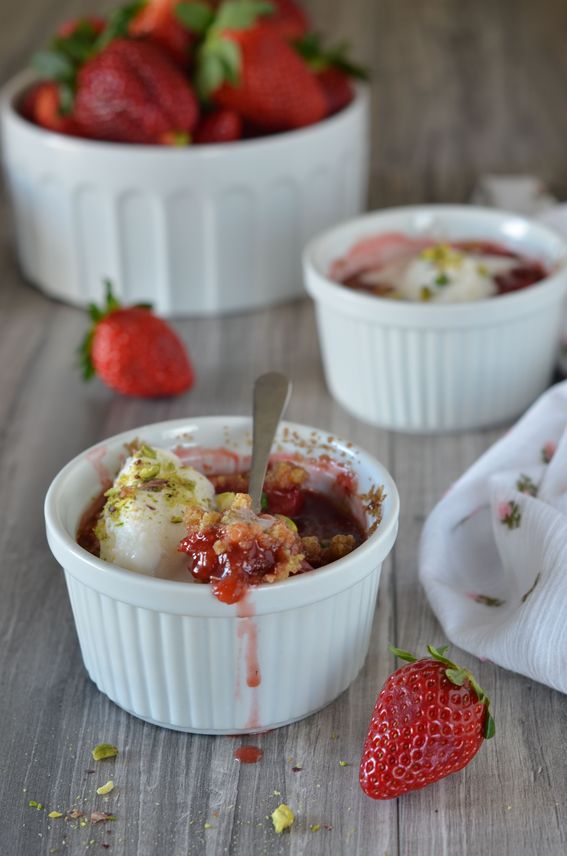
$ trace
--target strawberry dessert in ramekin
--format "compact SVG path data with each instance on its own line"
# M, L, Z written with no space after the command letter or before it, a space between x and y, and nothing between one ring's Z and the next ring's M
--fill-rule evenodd
M251 422L241 417L214 417L149 425L109 439L78 456L53 480L45 504L47 535L52 552L63 567L85 665L99 689L127 711L155 724L186 731L222 734L254 732L283 725L306 716L332 701L352 683L366 658L382 563L392 548L397 533L399 504L395 484L383 466L364 451L316 429L283 422L274 443L271 472L265 483L264 511L256 515L251 512L244 489L251 448Z
M350 411L367 422L394 430L427 433L498 425L521 414L549 384L559 347L563 303L567 290L567 245L546 227L509 213L469 206L431 205L384 209L344 223L313 239L304 253L305 285L315 301L324 369L331 393Z

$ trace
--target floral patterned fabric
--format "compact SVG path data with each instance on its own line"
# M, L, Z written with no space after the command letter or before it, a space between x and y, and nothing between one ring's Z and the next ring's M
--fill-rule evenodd
M456 482L434 509L425 523L420 548L420 577L432 607L451 642L472 653L567 693L567 380L546 392L515 426Z

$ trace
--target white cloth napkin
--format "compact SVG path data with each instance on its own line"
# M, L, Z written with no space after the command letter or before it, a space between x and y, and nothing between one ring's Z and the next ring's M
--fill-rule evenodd
M451 487L426 520L420 547L420 576L429 600L449 640L469 652L567 693L567 380L549 389L511 430L493 446Z

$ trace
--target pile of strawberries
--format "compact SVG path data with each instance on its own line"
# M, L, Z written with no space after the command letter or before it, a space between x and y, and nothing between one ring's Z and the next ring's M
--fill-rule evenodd
M345 107L353 98L352 76L364 76L363 71L346 60L344 45L324 51L304 12L291 0L142 0L117 9L107 20L93 16L63 24L47 49L37 52L32 61L40 81L23 95L19 111L29 120L52 131L92 139L128 143L178 145L226 142L295 129L315 123Z

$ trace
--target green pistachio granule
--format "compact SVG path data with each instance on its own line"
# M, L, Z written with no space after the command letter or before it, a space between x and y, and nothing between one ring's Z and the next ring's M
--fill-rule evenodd
M97 761L109 758L116 757L119 752L118 748L111 744L107 743L102 743L95 746L92 750L92 755L95 761Z

